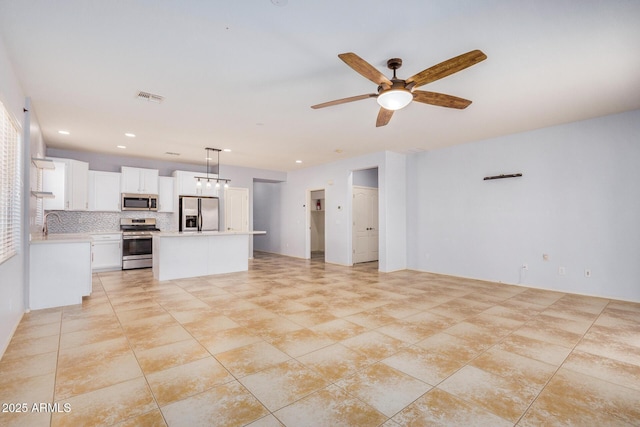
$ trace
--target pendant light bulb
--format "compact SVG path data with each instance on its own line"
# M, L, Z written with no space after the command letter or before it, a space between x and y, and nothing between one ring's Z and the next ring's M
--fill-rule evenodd
M209 189L211 188L211 183L207 180L206 184L206 188Z
M229 184L226 182L225 181L224 187L225 189L229 188Z
M218 189L220 188L220 183L218 182L216 182L215 188Z
M198 179L196 183L196 187L199 188L203 187L202 186L202 183L200 179Z

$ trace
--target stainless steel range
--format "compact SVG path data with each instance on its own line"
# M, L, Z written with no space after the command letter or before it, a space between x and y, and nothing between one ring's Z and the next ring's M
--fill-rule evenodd
M120 222L123 235L123 255L122 270L128 269L147 268L152 267L152 231L160 231L156 226L156 218L122 218Z

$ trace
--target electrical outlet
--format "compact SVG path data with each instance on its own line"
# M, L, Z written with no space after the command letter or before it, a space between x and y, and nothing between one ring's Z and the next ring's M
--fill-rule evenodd
M559 275L564 276L566 274L566 270L565 267L561 266L560 268L559 266L558 273Z
M590 278L592 273L591 274L591 270L589 269L585 269L585 277Z

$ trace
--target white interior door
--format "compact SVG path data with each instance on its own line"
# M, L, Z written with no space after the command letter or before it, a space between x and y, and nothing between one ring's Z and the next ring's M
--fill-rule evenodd
M378 189L374 188L360 187L353 186L353 263L369 262L378 260Z
M248 188L227 188L225 191L225 197L224 201L225 205L225 226L227 231L248 231L249 229L248 223L249 219L248 202Z

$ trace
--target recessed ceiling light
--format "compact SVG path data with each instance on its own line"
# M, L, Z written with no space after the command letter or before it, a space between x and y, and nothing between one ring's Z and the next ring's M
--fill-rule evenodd
M131 138L135 138L136 136L135 134L131 133L125 133L125 136Z
M63 130L59 130L58 133L64 135L69 135L70 133L69 131Z
M117 145L117 148L122 149L126 149L126 146L122 145Z
M233 150L226 148L222 150L225 152L230 152Z
M295 162L299 164L302 163L302 160L296 160Z

